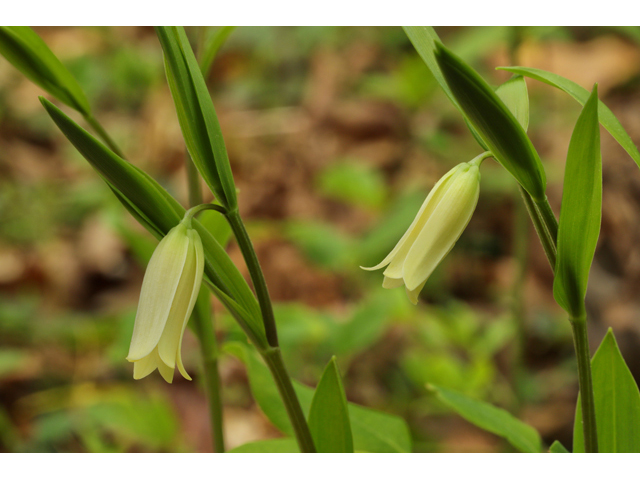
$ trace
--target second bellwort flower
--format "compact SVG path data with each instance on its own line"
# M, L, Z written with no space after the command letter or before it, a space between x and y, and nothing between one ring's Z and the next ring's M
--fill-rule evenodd
M157 368L164 379L171 384L176 365L184 377L191 380L182 363L181 356L181 346L183 335L201 286L204 267L204 254L201 240L196 230L191 228L191 218L175 226L160 242L150 260L143 280L130 348L127 360L134 363L134 379L144 378Z
M366 270L375 270L385 267L383 284L383 288L392 288L404 285L411 303L417 304L418 296L432 272L453 247L468 224L477 205L480 179L479 163L487 156L483 154L470 162L461 164L453 168L439 180L429 194L406 232L386 258L376 266L368 268L360 267Z

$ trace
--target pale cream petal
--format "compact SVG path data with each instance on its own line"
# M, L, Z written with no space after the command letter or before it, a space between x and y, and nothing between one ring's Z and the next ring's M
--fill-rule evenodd
M404 273L403 268L407 256L418 236L448 190L449 186L463 172L460 164L451 170L441 178L431 191L406 234L404 243L400 247L384 273L385 276L398 279L403 277Z
M164 364L161 360L159 356L158 357L158 362L157 360L158 369L161 375L164 379L167 382L171 384L173 380L174 372L174 368L172 368Z
M406 289L406 292L409 299L415 306L418 302L418 298L421 291L426 283L427 279L415 289L413 290Z
M476 207L479 193L479 174L477 166L470 166L467 171L448 186L447 191L416 239L405 260L403 271L403 277L408 290L413 291L426 281L436 267L451 249L466 227Z
M167 234L157 247L150 261L143 280L140 297L129 353L127 357L128 361L136 361L148 355L157 345L165 326L184 266L189 244L185 225L179 224Z
M136 380L141 379L147 376L153 372L157 367L157 350L154 349L150 354L135 362L134 361L134 365L133 378Z
M397 279L384 276L383 285L382 283L383 288L390 289L405 285L403 279Z
M430 203L439 201L440 192L442 192L443 187L456 172L458 165L444 175L431 190L427 197L423 203L411 224L399 241L385 259L375 266L371 267L360 267L361 269L369 271L380 269L391 263L395 264L393 269L384 272L393 278L401 278L401 273L397 275L395 265L399 265L401 269L404 258L409 250L412 242L418 234L422 224L424 223L423 218L428 218L429 212L424 213L429 207Z

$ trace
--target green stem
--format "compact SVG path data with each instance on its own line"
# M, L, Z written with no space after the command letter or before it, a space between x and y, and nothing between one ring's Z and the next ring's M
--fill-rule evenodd
M109 148L120 157L124 159L125 157L123 153L112 138L108 134L102 126L97 120L97 119L90 114L89 114L84 117L85 119L102 139L103 139Z
M532 198L529 193L520 186L519 185L520 192L535 229L552 269L555 270L556 258L557 254L556 241L557 236L552 238L549 235L547 228L545 228L543 219Z
M251 277L256 293L260 307L266 334L268 342L271 347L278 347L278 341L276 324L270 297L264 276L252 243L249 237L243 222L237 210L235 211L227 212L226 216L242 253Z
M585 452L590 453L598 453L598 445L596 421L594 395L592 381L590 355L587 332L586 317L570 319L573 331L574 342L578 364L579 387L581 402L584 437Z
M201 307L206 307L207 311L205 315L201 315L195 311L193 316L194 326L200 343L205 379L205 385L209 407L210 425L212 433L213 447L215 453L225 453L225 446L223 430L223 406L221 392L221 383L218 365L218 350L216 338L210 311L209 292L204 288L199 296L198 301L203 303ZM201 308L200 311L204 311L205 308Z
M285 366L282 357L279 346L262 352L261 353L271 372L283 401L294 430L295 434L301 453L315 453L316 451L314 443L305 417Z
M549 239L550 239L555 251L556 250L558 230L558 222L550 206L547 198L545 197L543 201L536 201L535 204L538 211L542 220L542 223Z
M200 344L205 378L205 385L209 407L210 428L212 433L213 451L219 453L225 453L225 448L223 425L223 405L221 392L222 388L218 364L218 348L214 325L214 318L211 310L210 295L206 288L202 288L197 300L193 316L194 324ZM192 208L202 202L202 192L199 174L187 152L186 165L188 179L189 203Z

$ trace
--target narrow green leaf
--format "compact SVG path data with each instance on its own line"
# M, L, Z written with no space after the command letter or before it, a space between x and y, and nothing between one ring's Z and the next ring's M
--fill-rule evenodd
M533 68L521 67L499 67L499 69L526 76L550 85L555 87L567 93L583 106L589 98L590 92L572 81L553 73ZM602 125L614 138L640 167L640 152L624 128L612 112L602 101L598 101L598 114L599 120Z
M402 26L404 30L414 47L425 63L438 83L454 106L462 113L467 126L476 140L485 151L489 149L474 127L469 121L466 116L448 85L436 59L435 53L436 43L440 43L440 39L432 26Z
M90 115L90 106L83 91L75 79L44 42L31 28L23 26L1 26L0 31L0 53L15 67L33 82L62 102L86 116Z
M160 239L184 217L185 209L151 177L140 169L119 157L78 125L48 100L40 97L42 104L56 124L64 134L106 182L120 201L142 225ZM242 318L242 325L250 329L253 341L266 341L258 304L248 285L226 252L209 232L199 221L195 220L193 224L201 238L205 255L205 275L217 289L216 293L224 303L234 310L236 318Z
M602 172L597 102L597 86L594 86L591 96L585 104L576 124L569 146L564 177L563 192L557 242L557 257L553 290L556 301L574 318L582 318L585 314L584 300L586 293L589 273L599 235L602 203Z
M346 397L336 362L333 356L325 369L316 389L310 408L308 420L310 430L312 434L318 453L353 453L353 442Z
M206 78L218 52L224 44L229 36L237 27L235 26L223 26L218 28L209 35L205 41L201 55L199 51L200 61L199 63L202 74Z
M237 209L237 198L235 186L223 137L215 110L203 76L183 27L157 27L156 32L164 52L166 75L175 105L181 129L190 155L198 170L220 203L231 211Z
M525 132L528 130L529 120L529 98L526 83L524 77L520 75L514 75L513 77L498 87L495 92L508 108L523 128Z
M613 331L609 329L591 361L599 452L604 453L640 453L640 392L636 383L619 350ZM574 427L574 453L585 453L580 398L578 397Z
M411 437L406 423L402 418L353 404L348 402L348 413L350 418L354 450L359 451L378 453L396 452L401 453L411 452ZM288 419L285 408L280 398L275 384L266 365L260 361L252 348L237 342L226 343L223 350L235 356L245 363L253 396L263 412L278 429L287 435L292 436L293 430ZM304 412L309 412L314 393L314 389L295 381L294 386Z
M242 445L231 450L227 453L298 453L300 451L295 439L291 438L280 438L276 439L271 439L252 442Z
M549 449L549 453L571 453L557 440L552 443Z
M428 388L436 393L437 397L468 421L481 428L504 438L520 451L528 453L538 453L542 451L542 444L539 434L535 429L519 420L506 411L494 406L468 397L454 391L430 384Z
M535 200L543 202L546 197L546 177L540 158L523 128L501 99L483 79L470 67L459 58L439 43L436 43L436 59L447 82L461 109L495 157L516 179Z

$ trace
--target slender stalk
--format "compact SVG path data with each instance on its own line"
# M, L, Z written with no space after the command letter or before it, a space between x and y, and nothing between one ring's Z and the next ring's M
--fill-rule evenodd
M278 341L276 324L270 297L264 276L252 243L249 237L243 222L237 210L226 214L229 223L243 255L255 289L262 315L267 339L271 347L278 347Z
M223 430L223 406L221 392L221 383L218 365L218 351L213 324L210 312L209 292L205 288L197 300L203 302L209 315L202 315L194 310L193 320L195 329L200 343L205 379L205 385L209 406L210 424L212 435L214 453L225 453L225 446Z
M578 364L579 387L582 411L582 417L584 436L585 452L590 453L598 453L598 445L596 421L594 397L591 369L590 354L587 334L586 317L570 319L573 332L574 342Z
M316 449L305 417L283 361L280 348L275 347L261 353L272 374L287 411L288 415L293 427L298 444L302 453L315 453Z
M221 391L222 387L218 367L218 349L214 326L214 318L211 310L210 297L207 289L202 289L198 297L193 316L194 324L200 344L205 378L205 385L209 407L210 424L212 435L213 451L217 453L225 453L225 446L223 428L223 407ZM193 207L202 203L202 192L199 174L187 152L186 161L186 167L188 179L189 201L190 206Z
M105 142L110 149L119 156L124 159L125 157L123 153L113 139L109 135L96 118L89 114L84 117L87 122Z
M551 266L552 270L555 270L556 258L557 254L556 241L557 235L551 239L540 213L528 192L519 186L520 191L527 210L534 226L536 232Z
M548 238L550 239L555 249L557 243L558 227L558 222L550 206L547 197L543 201L535 202L536 207L539 213L545 230L546 230Z

